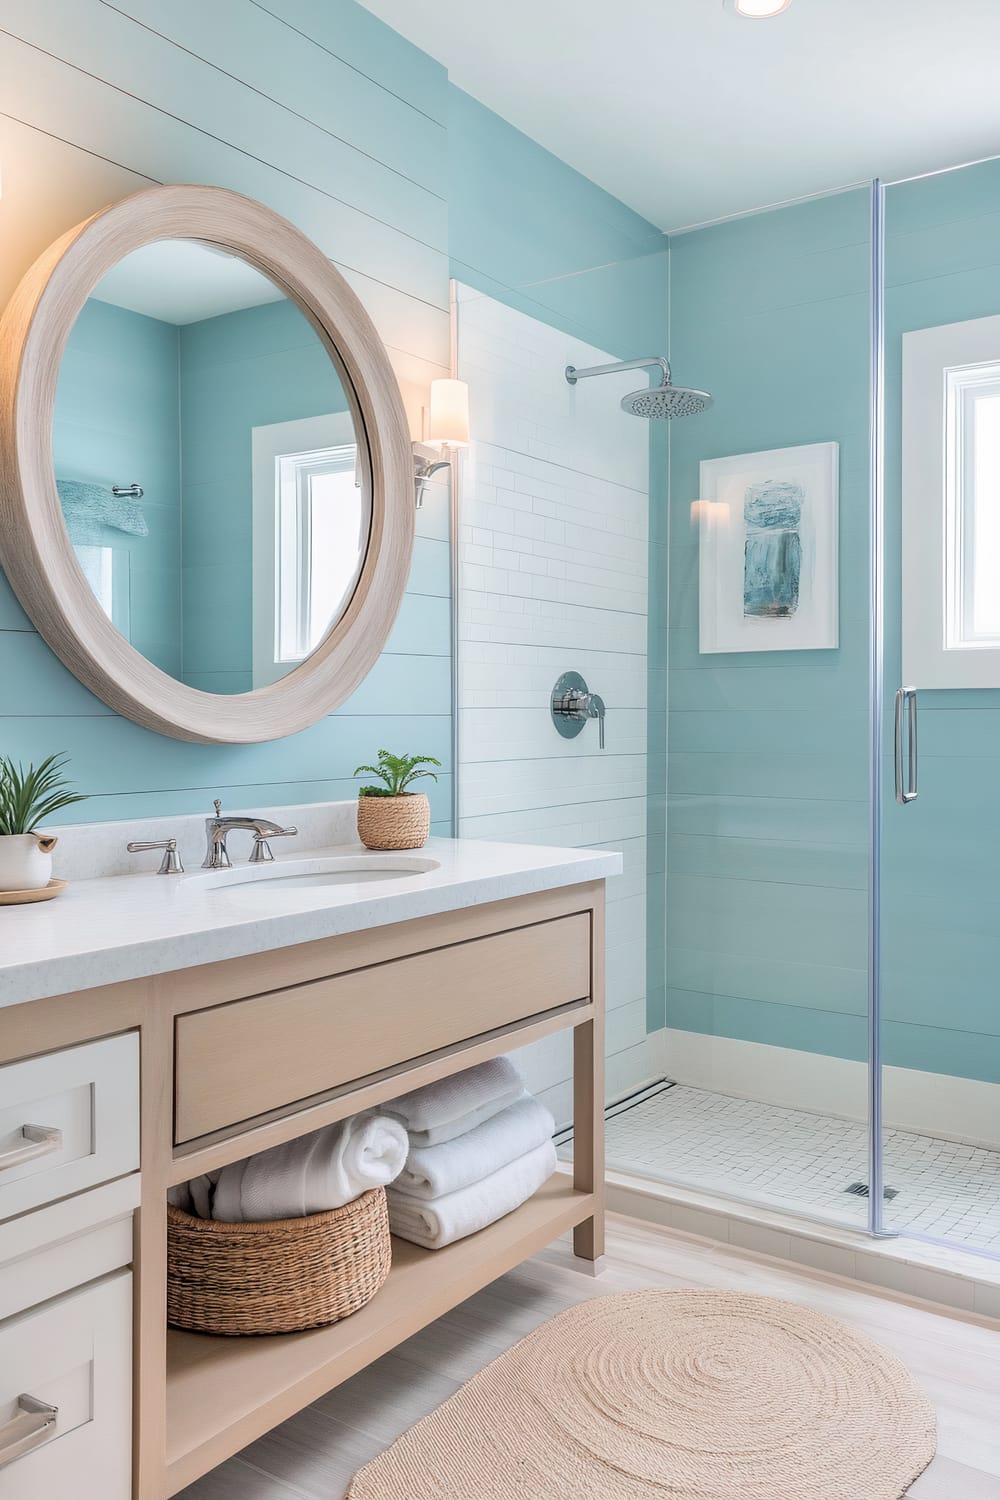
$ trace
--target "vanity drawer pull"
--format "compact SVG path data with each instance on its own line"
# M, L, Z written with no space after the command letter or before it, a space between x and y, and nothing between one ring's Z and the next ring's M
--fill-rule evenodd
M139 1167L138 1037L130 1032L0 1065L0 1222L124 1175ZM7 1412L16 1394L7 1390Z
M60 1150L64 1138L60 1129L53 1127L26 1124L21 1127L21 1136L25 1144L13 1147L0 1153L0 1171L6 1170Z
M22 1394L17 1398L18 1414L0 1428L0 1468L10 1464L37 1448L51 1436L57 1423L58 1408L26 1394Z

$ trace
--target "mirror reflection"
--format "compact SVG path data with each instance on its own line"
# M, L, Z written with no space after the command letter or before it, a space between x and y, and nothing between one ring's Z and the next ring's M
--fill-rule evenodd
M296 304L256 268L217 247L193 240L163 240L127 255L97 286L72 329L59 375L53 431L54 468L67 531L87 580L111 621L147 659L188 686L215 693L243 693L276 680L306 658L347 607L360 575L371 524L367 449L359 444L343 386L318 334Z

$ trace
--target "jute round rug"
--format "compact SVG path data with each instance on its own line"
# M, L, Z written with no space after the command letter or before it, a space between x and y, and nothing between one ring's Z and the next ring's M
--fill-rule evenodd
M664 1500L899 1500L936 1452L933 1409L902 1363L838 1321L792 1303L730 1291L640 1291L594 1299L552 1318L485 1369L354 1478L349 1500Z

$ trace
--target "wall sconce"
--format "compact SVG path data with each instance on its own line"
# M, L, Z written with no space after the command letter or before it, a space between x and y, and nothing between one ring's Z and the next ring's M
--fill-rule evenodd
M466 382L455 379L439 379L431 382L429 407L423 409L424 433L422 443L413 443L416 485L416 507L422 508L425 486L433 474L453 464L455 452L469 445L469 392Z

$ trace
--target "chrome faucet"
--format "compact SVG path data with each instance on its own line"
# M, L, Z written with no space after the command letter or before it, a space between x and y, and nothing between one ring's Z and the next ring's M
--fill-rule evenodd
M274 857L268 841L274 838L295 836L298 830L294 826L285 828L268 819L247 814L233 815L222 815L221 802L217 798L214 802L215 815L206 819L207 850L202 867L210 869L223 869L232 867L227 847L228 834L234 830L245 830L254 834L254 842L248 862L255 863L271 861Z

